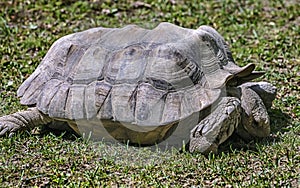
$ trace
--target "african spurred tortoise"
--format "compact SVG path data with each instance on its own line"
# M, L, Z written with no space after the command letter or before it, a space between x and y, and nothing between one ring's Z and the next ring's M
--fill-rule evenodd
M276 88L266 82L249 82L263 74L262 72L254 71L254 63L240 68L236 65L227 44L219 33L209 26L202 26L195 30L183 28L169 23L162 23L152 30L144 29L134 25L130 25L122 28L95 28L65 36L54 43L36 70L18 89L17 94L21 99L21 104L30 106L27 110L4 116L0 118L0 135L11 134L17 131L42 125L49 124L56 129L61 127L64 121L79 134L90 132L93 137L103 138L108 135L115 140L143 145L154 145L174 137L173 133L177 131L176 136L179 140L183 134L191 152L198 151L204 153L215 151L219 145L235 132L243 138L248 139L255 137L267 137L270 132L270 123L267 110L271 105L276 93Z

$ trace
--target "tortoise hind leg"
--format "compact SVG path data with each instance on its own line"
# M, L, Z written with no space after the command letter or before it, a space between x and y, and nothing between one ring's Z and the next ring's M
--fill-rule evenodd
M219 145L225 141L230 136L231 136L234 131L240 122L241 118L240 113L241 111L240 100L234 97L223 97L220 101L209 115L202 120L199 124L195 126L195 128L191 130L190 134L189 151L192 152L200 152L206 154L212 152L216 153Z
M14 114L7 115L2 117L0 117L0 136L2 136L6 134L10 134L8 135L11 136L16 132L19 131L26 129L31 129L40 125L43 125L51 122L52 120L53 119L46 115L41 112L35 107L33 108L29 108L26 110L14 113Z

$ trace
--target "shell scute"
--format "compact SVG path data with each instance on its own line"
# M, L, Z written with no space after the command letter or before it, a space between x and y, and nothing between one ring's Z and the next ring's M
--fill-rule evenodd
M161 90L157 89L150 84L148 83L141 83L137 89L136 97L135 112L135 123L142 126L151 126L160 125L161 123L161 118L165 102L165 97L167 93L167 91L165 90Z

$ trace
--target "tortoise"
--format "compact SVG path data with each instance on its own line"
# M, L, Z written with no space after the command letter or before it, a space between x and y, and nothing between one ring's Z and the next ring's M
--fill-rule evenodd
M153 29L145 29L135 25L129 25L122 28L94 28L62 37L53 44L39 66L27 80L18 89L17 94L22 105L27 105L29 109L0 117L0 135L11 135L18 131L44 125L59 129L65 129L69 127L80 135L87 134L96 139L102 139L113 140L146 146L154 145L168 141L169 145L173 142L187 144L190 152L199 152L203 153L216 152L219 145L229 138L232 134L236 134L247 140L259 137L267 137L270 133L270 122L267 110L271 107L276 94L276 88L268 82L251 82L256 78L263 76L264 72L254 70L256 65L252 64L240 67L236 64L228 45L220 34L212 27L203 25L196 29L188 29L168 23L161 23Z

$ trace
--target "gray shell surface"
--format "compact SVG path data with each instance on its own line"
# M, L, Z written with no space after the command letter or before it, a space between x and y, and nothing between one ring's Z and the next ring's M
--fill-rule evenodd
M127 123L144 127L168 125L188 117L194 113L199 112L214 103L221 96L221 90L229 79L239 74L250 72L254 69L253 65L241 68L234 64L229 50L224 47L223 40L219 40L206 30L208 26L201 27L196 30L183 28L167 23L162 23L152 30L148 30L132 25L121 28L95 28L63 37L54 43L36 70L21 86L18 91L18 95L21 99L21 103L25 105L35 105L41 111L51 117L69 121L101 119Z

